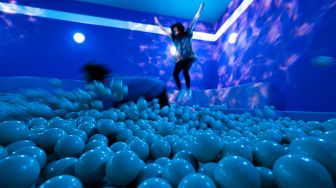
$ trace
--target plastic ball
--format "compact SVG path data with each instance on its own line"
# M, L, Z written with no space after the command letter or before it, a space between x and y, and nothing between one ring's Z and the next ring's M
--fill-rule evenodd
M107 144L102 140L93 140L89 142L85 145L85 146L84 150L87 151L97 148L102 148L107 147Z
M106 146L108 144L108 140L106 136L102 134L96 134L92 136L91 136L88 141L89 142L93 141L94 140L100 140L104 142L105 144L106 142Z
M68 158L63 158L52 162L47 164L43 170L43 176L47 179L57 176L62 175L74 175L74 171L75 165L79 159L71 157L66 157Z
M108 161L106 165L106 176L111 184L114 185L118 185L123 186L128 184L132 182L137 176L143 166L141 159L133 152L128 150L123 150L118 152L109 160Z
M165 168L169 163L170 161L170 159L166 157L162 157L157 159L156 158L155 163Z
M334 187L332 179L330 175L326 169L319 163L313 159L309 157L298 154L289 154L282 157L278 159L274 165L273 171L274 177L276 184L279 188L292 188L303 187L307 188L314 187L333 188Z
M290 152L304 155L314 159L320 163L328 170L332 177L336 177L336 142L331 141L322 139L315 137L304 137L306 138L297 139L293 141L290 145Z
M234 155L243 157L251 162L253 161L253 154L252 150L254 150L249 146L245 145L238 141L233 141L231 142L227 142L223 144L221 151L221 158L223 158L227 156Z
M62 187L73 188L83 188L83 186L80 180L79 181L76 177L68 175L60 175L62 176L57 176L52 178L48 180L42 184L41 183L40 188L58 188Z
M33 158L31 156L25 155L13 155L0 160L0 187L31 187L35 182L38 178L40 173L40 166L38 162Z
M79 124L78 129L83 131L88 135L86 136L90 137L95 134L97 133L95 132L97 132L95 123L86 122L82 122L84 123Z
M157 187L164 188L171 188L172 186L165 180L161 178L150 178L146 180L141 183L138 187L139 188L159 188Z
M203 174L193 173L195 174L190 174L183 178L181 182L179 183L178 188L216 188L216 186L215 184L211 178Z
M85 144L88 139L88 137L86 133L86 132L83 131L78 129L74 129L70 131L69 131L68 135L75 135L80 137L84 142Z
M98 182L104 178L105 174L106 161L108 160L108 156L107 153L99 149L95 149L86 152L79 158L77 163L75 165L75 176L79 178L82 182L87 183L94 183Z
M143 98L139 98L137 102L137 109L138 107L139 111L143 111L147 109L148 107L147 101Z
M206 133L204 132L202 133L198 133L195 137L194 141L191 145L191 150L193 154L199 161L204 162L208 162L216 160L217 156L218 156L221 149L220 140L220 138L216 135L210 133Z
M220 186L221 187L233 188L242 187L249 187L251 188L260 187L261 183L259 174L255 167L249 161L242 157L238 156L229 156L219 161L218 165L215 171L215 180Z
M190 164L192 164L194 168L194 169L198 169L199 165L199 163L195 157L193 155L191 151L187 150L182 150L175 154L173 158L181 158L186 160L190 162Z
M0 160L8 156L8 151L6 150L7 149L2 146L0 146Z
M253 152L256 163L256 164L272 169L274 164L277 159L286 154L286 152L282 146L275 142L269 140L265 140L255 144Z
M129 137L133 136L133 132L131 130L127 129L123 129L122 131L118 133L116 140L119 141L126 141Z
M126 143L122 142L115 142L115 143L110 146L110 147L112 150L112 151L116 153L117 152L123 150L128 150L130 149L128 145Z
M195 169L193 167L187 160L179 158L175 158L170 161L163 172L162 177L168 181L173 187L176 187L180 182L183 178L189 174L195 173Z
M198 172L199 173L204 174L208 176L212 179L214 180L215 178L215 171L217 167L217 163L213 162L207 162L209 163L205 163L199 167Z
M6 148L9 154L10 153L11 153L21 148L31 146L35 146L37 145L33 142L29 140L20 140L15 142L14 142L8 145Z
M42 169L45 165L47 161L47 156L45 152L45 151L40 148L33 146L29 146L18 149L11 154L13 155L28 155L36 159L36 160L40 165L40 166Z
M54 151L56 155L60 158L71 157L77 157L81 155L84 149L85 144L83 140L78 136L74 135L68 135L70 136L66 136L58 141L55 146Z
M158 133L159 134L163 136L169 135L173 133L174 127L172 123L164 121L160 121L162 122L159 122Z
M18 140L23 140L28 137L29 131L28 126L19 121L6 121L1 123L0 124L0 145L5 146L9 144Z
M145 180L154 177L161 177L163 171L163 167L155 163L151 163L146 165L141 169L136 179L136 182L139 184Z
M147 143L142 140L138 139L136 139L132 141L129 145L130 150L131 150L137 154L138 155L140 159L145 160L148 158L149 154L149 148L147 144Z
M261 184L261 188L275 188L276 186L274 179L273 172L273 171L267 168L263 167L256 167L257 170L260 176Z
M177 140L175 140L171 145L172 150L172 154L174 155L179 152L185 150L189 150L190 148L189 144L190 145L187 141L181 139Z
M116 133L116 131L114 127L114 121L107 119L100 119L97 124L97 129L98 133L102 134L106 136L108 136Z
M50 120L48 125L50 129L51 128L59 128L67 132L67 133L73 129L75 128L75 126L67 121L68 120L65 120L61 118L55 118L51 120Z
M43 132L43 133L40 137L38 141L38 145L42 148L47 152L49 152L53 151L54 147L58 141L67 135L67 134L64 130L57 128L52 128Z
M167 141L163 140L156 140L158 141L154 141L150 148L150 154L151 158L155 160L162 157L169 157L171 153L171 147L169 143Z
M326 132L322 135L320 135L320 138L327 140L330 140L336 142L336 130L331 130L333 131L328 131Z

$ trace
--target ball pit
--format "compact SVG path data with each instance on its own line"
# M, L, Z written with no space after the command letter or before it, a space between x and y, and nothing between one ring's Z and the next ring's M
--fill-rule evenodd
M1 114L0 131L0 187L110 187L119 186L151 188L156 187L290 187L335 187L336 169L336 118L324 122L296 120L276 114L273 106L262 109L256 109L253 114L225 114L220 108L203 108L173 105L161 109L157 100L149 101L141 98L137 101L123 104L117 107L103 107L102 101L108 97L120 102L129 91L119 80L113 80L109 87L97 83L72 91L47 92L42 90L29 90L8 98L9 103L0 102L0 109L6 109L6 114Z

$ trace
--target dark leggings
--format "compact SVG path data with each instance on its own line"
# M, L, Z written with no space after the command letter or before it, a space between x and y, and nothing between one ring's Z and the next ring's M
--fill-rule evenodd
M174 69L174 73L173 73L176 84L179 90L182 88L180 79L179 78L179 74L183 69L183 73L186 84L187 89L191 88L190 87L190 83L189 68L190 70L192 63L197 59L195 58L189 58L180 61L176 63Z

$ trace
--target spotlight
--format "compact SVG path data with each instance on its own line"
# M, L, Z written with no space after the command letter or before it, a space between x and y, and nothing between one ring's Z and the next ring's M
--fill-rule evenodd
M85 36L81 33L75 33L73 37L75 41L75 42L79 43L83 43L85 40Z
M170 49L171 56L172 55L174 56L177 55L177 51L175 46L171 46Z
M231 44L235 44L237 40L238 34L234 32L235 33L230 34L229 39L229 43Z

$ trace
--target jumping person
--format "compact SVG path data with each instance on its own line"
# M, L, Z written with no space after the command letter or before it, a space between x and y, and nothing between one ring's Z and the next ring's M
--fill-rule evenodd
M190 85L190 78L189 71L193 62L197 60L196 56L192 49L192 34L194 27L200 16L200 14L204 7L204 3L201 4L189 27L186 30L181 23L176 23L170 26L171 31L168 30L161 25L157 17L154 17L154 22L169 36L170 36L176 48L177 52L175 56L175 60L176 60L173 74L176 85L179 90L179 93L176 101L180 102L184 95L186 89L182 89L181 82L179 78L179 74L182 70L186 84L188 98L191 98L192 92Z

